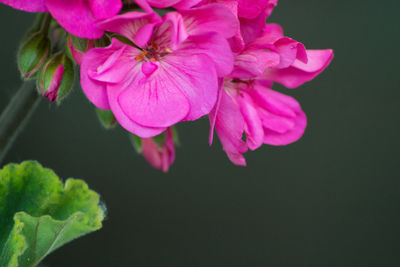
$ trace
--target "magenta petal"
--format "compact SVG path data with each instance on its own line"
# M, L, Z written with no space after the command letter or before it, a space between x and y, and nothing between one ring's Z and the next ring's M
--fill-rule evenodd
M268 0L239 0L238 12L238 16L242 18L253 19L260 15L261 13L265 11L270 1Z
M112 17L119 13L122 7L122 1L120 0L88 0L91 10L95 18L101 20L107 19Z
M80 70L81 81L81 85L82 89L90 101L96 106L101 109L110 109L108 98L106 90L106 84L102 82L90 78L88 73L91 69L96 68L98 64L107 59L107 54L103 52L106 51L106 48L95 48L90 50L84 55Z
M218 85L218 79L216 70L213 61L208 56L201 54L188 56L185 52L180 53L179 50L166 56L161 63L163 67L166 71L165 72L186 97L190 104L190 110L185 120L195 120L209 113L215 105L217 99Z
M158 8L163 8L170 7L178 3L181 0L147 0L147 1L150 5L155 7Z
M188 34L185 28L181 14L177 12L171 12L166 14L163 18L163 24L159 25L153 36L153 40L157 43L157 45L164 48L168 48L173 50L177 49L182 42L188 38Z
M173 7L178 10L185 10L189 9L194 6L201 2L201 0L182 0L173 6Z
M133 2L134 2L147 13L155 13L153 9L151 7L147 1L148 0L133 0Z
M224 89L221 92L221 100L216 119L215 126L216 131L224 150L231 161L235 164L241 166L246 166L246 161L242 154L248 150L246 143L242 139L244 128L245 123L241 113L237 104L233 101L232 97L227 94Z
M30 1L24 0L0 0L0 3L2 3L10 6L16 9L17 9L29 12L45 12L48 10L47 9L45 5L44 0L28 0Z
M230 76L237 78L246 79L255 78L261 76L265 72L267 68L275 67L279 64L280 60L279 54L278 54L267 49L253 49L249 48L251 49L247 49L237 56L236 55L235 62L234 70Z
M250 97L245 93L241 93L236 99L240 107L241 113L245 121L245 127L246 139L248 147L252 150L254 150L261 146L263 142L264 133L262 123L260 119L254 103Z
M194 8L189 10L181 11L185 25L187 31L189 35L196 35L205 33L214 32L220 33L223 37L228 38L232 37L238 32L239 23L237 19L233 13L227 8L222 5L216 4L210 4L198 8Z
M97 19L93 15L89 5L86 1L76 0L45 0L46 5L48 9L51 14L57 21L62 27L72 34L82 38L96 39L102 36L103 31L96 27Z
M286 145L294 142L301 138L305 130L307 122L306 117L299 104L295 99L291 97L267 88L256 87L257 94L252 96L255 98L262 98L262 100L255 100L264 104L259 107L258 112L264 125L264 143L277 146Z
M149 162L151 166L162 171L167 172L169 168L173 163L175 159L175 150L172 131L168 127L165 140L161 147L151 138L146 138L142 139L142 152L145 159Z
M266 71L263 78L274 81L280 83L289 88L296 88L304 83L312 80L319 74L328 66L331 61L333 57L333 51L328 49L329 50L307 50L308 61L307 65L299 60L296 60L292 66L284 69L270 69Z
M95 48L90 50L91 54L88 56L85 55L84 60L88 61L87 66L89 67L85 70L88 76L97 81L115 83L122 81L126 75L132 68L136 63L135 57L141 53L141 51L135 48L125 44L114 38L111 43L108 47L100 48Z
M162 164L163 166L162 159L162 155L160 151L159 152L160 149L156 142L151 138L143 138L142 141L142 152L143 156L148 163L154 168L157 169L162 169Z
M264 85L257 80L257 84L254 86L254 90L248 90L257 105L266 110L277 115L286 117L293 118L297 115L293 109L294 107L297 111L300 107L298 103L295 99L285 95L279 93L273 90L269 89L269 87ZM285 97L285 101L281 100Z
M180 51L182 54L184 50L189 55L194 54L198 54L202 53L208 55L214 62L219 76L221 77L226 76L232 72L233 68L234 57L232 53L228 42L220 35L216 33L210 33L201 35L191 36L180 46Z
M122 110L118 102L118 98L124 89L124 87L119 84L108 84L107 87L107 93L111 109L115 117L120 125L128 131L138 136L143 138L147 138L152 137L158 135L163 132L167 128L163 127L147 127L139 124L129 118Z
M306 53L306 51L304 45L290 38L286 37L284 37L275 42L274 45L276 47L278 52L280 56L280 61L279 65L274 67L280 69L287 68L293 64L296 59L302 60L302 61L306 63L308 59Z
M186 85L181 83L175 77L181 74L174 71L160 66L151 76L146 76L142 71L136 69L130 74L131 76L125 88L118 98L118 102L121 108L130 119L142 125L150 127L168 127L184 119L188 114L190 107L187 97L184 95L182 87ZM191 77L184 77L189 80Z
M145 73L145 76L149 76L153 74L158 68L158 65L153 62L143 62L142 65L142 71L144 75Z
M222 92L224 84L224 82L223 78L220 78L219 81L219 87L218 92L217 101L214 107L210 113L209 114L210 127L209 138L209 145L211 146L213 142L215 125L216 123L217 116L219 109L221 101L222 96Z
M153 13L129 12L122 15L115 16L114 18L106 20L98 24L98 27L104 30L113 32L122 35L130 40L140 47L144 47L149 41L153 33L154 28L156 24L160 22L160 18Z

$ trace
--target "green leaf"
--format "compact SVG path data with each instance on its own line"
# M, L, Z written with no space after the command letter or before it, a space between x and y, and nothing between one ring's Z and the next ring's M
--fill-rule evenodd
M21 164L9 164L0 171L0 267L26 267L36 266L45 256L66 243L81 236L101 228L105 210L99 203L99 194L89 189L84 181L69 178L64 185L52 170L44 168L37 162L28 161Z

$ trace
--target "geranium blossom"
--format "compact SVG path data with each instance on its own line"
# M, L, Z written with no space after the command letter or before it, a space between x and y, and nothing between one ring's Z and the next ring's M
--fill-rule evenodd
M303 135L306 125L306 117L299 104L295 99L270 89L271 84L265 81L255 80L246 81L242 80L226 80L220 93L218 104L210 115L212 125L210 139L210 144L212 141L214 127L226 153L231 161L237 165L245 166L246 162L242 154L246 152L248 149L255 150L263 144L276 145L286 145L296 141ZM246 137L244 142L242 138L244 133Z
M319 75L330 63L333 57L333 50L308 50L302 43L284 35L280 25L269 23L271 13L278 5L278 0L33 0L29 1L15 0L0 0L0 2L21 10L32 12L50 12L31 31L37 30L43 37L52 40L47 45L50 54L57 53L67 59L67 52L58 48L65 44L71 57L80 68L81 86L88 99L107 116L100 119L111 119L133 134L136 145L141 143L140 151L153 167L166 171L176 158L171 128L180 122L196 120L209 114L211 129L209 138L211 143L216 132L229 159L236 165L247 165L243 153L256 149L265 144L276 146L286 145L297 141L304 133L307 123L306 116L296 99L271 89L276 82L290 89L298 87ZM49 86L40 86L40 92L51 100L55 100L65 70L60 66L50 72ZM47 54L28 53L19 58L22 74L30 73L32 63L45 55L42 63L47 60ZM23 47L39 47L38 51L43 52L41 46L30 40ZM41 69L49 64L39 64L34 71ZM52 16L59 24L49 24ZM58 25L70 33L65 36ZM160 143L159 136L167 138Z
M81 69L81 79L83 90L91 101L98 107L104 109L111 109L121 125L136 135L143 137L149 137L159 134L168 127L181 121L197 119L209 113L216 103L218 86L217 77L222 77L230 73L233 67L233 57L226 39L232 36L236 31L237 22L234 16L222 6L216 5L210 5L196 9L180 12L169 13L161 19L157 15L137 12L131 12L116 17L101 24L104 29L123 35L132 41L135 45L126 44L114 39L109 47L91 49L84 57Z
M311 80L328 66L333 56L332 50L307 50L303 44L284 36L281 26L274 24L264 24L263 30L256 36L251 37L252 41L247 43L243 49L236 55L233 72L221 82L221 88L217 104L210 116L211 127L210 142L212 142L214 127L226 153L232 162L242 166L247 165L243 155L248 149L255 150L263 144L276 145L285 145L297 141L303 134L306 127L306 117L297 101L292 98L271 89L273 82L278 82L290 88L295 88L306 82ZM245 141L242 139L245 132Z

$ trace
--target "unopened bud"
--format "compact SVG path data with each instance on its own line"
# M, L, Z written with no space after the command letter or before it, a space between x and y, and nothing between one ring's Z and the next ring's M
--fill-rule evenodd
M34 34L27 39L21 47L18 54L18 66L21 74L23 78L29 78L35 75L40 69L43 65L47 58L49 54L51 46L51 42L45 34L39 32Z
M159 135L152 138L141 138L131 134L131 141L134 147L137 152L142 154L146 161L147 161L155 168L167 172L169 168L173 163L175 159L175 145L177 142L175 129L169 127L166 131Z
M47 61L39 75L38 80L38 87L39 91L43 96L47 98L52 102L60 102L71 90L73 86L74 78L74 70L72 61L63 53L58 53L51 58Z
M100 121L104 128L109 129L114 128L117 124L117 123L116 119L111 110L106 110L98 109L97 107L96 112L98 117Z

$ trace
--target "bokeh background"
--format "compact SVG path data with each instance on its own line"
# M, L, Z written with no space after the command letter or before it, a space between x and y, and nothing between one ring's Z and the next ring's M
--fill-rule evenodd
M44 100L6 158L5 163L34 159L53 169L62 177L84 178L92 188L100 193L110 212L102 230L70 243L47 258L45 262L49 267L76 266L342 266L400 266L400 173L399 169L400 133L400 103L399 46L400 40L399 1L353 0L342 1L334 0L281 1L269 21L281 23L288 36L303 42L309 48L333 48L336 55L332 64L320 77L296 90L284 90L297 98L308 115L309 125L304 137L295 144L281 148L267 146L246 155L248 168L236 167L230 163L217 142L211 149L208 145L208 119L183 124L178 127L182 144L179 148L176 162L168 174L153 170L132 148L125 132L121 129L106 131L99 124L92 106L77 86L67 100L57 107ZM33 19L32 14L15 11L2 5L0 9L0 106L2 110L20 84L15 58L18 44Z

